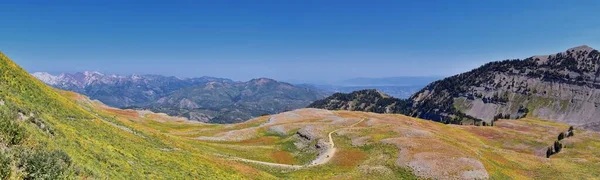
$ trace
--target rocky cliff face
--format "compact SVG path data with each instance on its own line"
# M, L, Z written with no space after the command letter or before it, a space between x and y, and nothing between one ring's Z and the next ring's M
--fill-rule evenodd
M471 71L437 81L429 85L411 97L413 108L411 115L438 121L446 121L472 119L490 122L497 118L516 118L528 116L569 123L573 125L588 126L594 126L600 122L600 83L598 77L600 73L600 52L587 46L580 46L553 55L535 56L521 60L508 60L489 63Z

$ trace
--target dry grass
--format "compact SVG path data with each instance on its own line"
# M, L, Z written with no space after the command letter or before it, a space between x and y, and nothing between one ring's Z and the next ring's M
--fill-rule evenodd
M404 168L412 169L414 173L425 178L452 178L488 177L492 179L544 179L560 177L570 179L586 179L600 176L596 171L600 166L600 136L592 131L576 130L576 136L568 139L568 147L562 152L549 159L540 156L538 151L550 145L556 138L559 132L567 130L568 125L533 119L497 121L494 127L485 127L446 125L405 116L343 111L328 111L312 109L303 109L270 116L259 117L243 123L228 125L218 125L173 121L163 115L150 113L140 116L137 112L95 107L108 116L116 116L121 125L168 141L171 146L192 154L201 154L205 158L212 158L215 163L242 173L260 176L265 178L312 179L308 177L358 179L377 175L386 179L402 177L409 178ZM289 136L303 128L314 127L315 138L324 138L330 131L354 124L363 118L368 118L351 129L338 132L335 138L338 151L329 164L298 171L288 171L255 165L230 161L209 155L213 153L282 164L296 164L300 161L295 154L302 152L290 152L281 150L293 144L283 143L294 139ZM245 136L239 140L229 140L217 142L194 140L198 137L220 137L225 135L233 137ZM268 128L279 125L286 132L275 136ZM86 98L75 98L80 101Z
M336 153L335 157L333 157L333 163L339 166L346 168L355 167L361 162L366 159L367 156L366 153L358 150L341 150Z
M278 150L278 151L271 152L270 155L275 161L276 163L285 164L293 164L295 161L293 157L289 152L283 151Z

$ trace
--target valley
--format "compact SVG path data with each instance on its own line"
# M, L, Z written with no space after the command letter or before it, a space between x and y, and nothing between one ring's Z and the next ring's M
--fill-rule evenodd
M550 158L545 158L545 149L556 140L556 135L567 130L569 125L533 119L509 120L499 120L492 126L483 127L479 126L447 125L431 121L427 121L402 115L311 109L301 109L274 115L261 117L238 124L222 125L195 123L158 114L131 110L119 110L108 107L98 102L88 101L90 107L108 115L124 116L118 120L127 128L139 130L143 134L150 132L162 134L166 140L176 140L177 144L167 144L163 151L173 153L182 152L203 154L208 157L231 162L227 164L248 168L268 176L255 176L251 178L302 179L308 178L327 179L335 178L352 179L361 179L375 176L379 179L401 178L405 179L418 178L455 179L493 179L509 177L523 179L531 179L562 177L595 177L594 169L600 160L593 149L600 148L599 133L576 128L577 135L563 140L565 147L561 152ZM116 129L124 133L130 133L121 129Z
M579 128L574 129L576 135L561 141L565 145L562 151L549 158L545 158L545 151L560 132L566 132L569 125L529 118L517 120L498 120L491 126L449 125L396 114L381 114L353 111L333 111L308 108L254 118L246 122L233 124L209 124L142 110L124 110L110 107L80 94L50 88L34 78L2 55L1 78L2 122L22 129L16 132L25 136L17 136L6 129L2 130L2 155L11 162L0 168L9 172L8 177L17 178L36 177L32 172L41 172L55 178L87 178L110 179L141 178L162 179L179 178L228 179L361 179L367 178L386 179L398 178L403 179L433 178L438 179L496 179L500 178L539 179L562 177L592 178L598 176L595 170L600 162L599 156L600 140L599 133ZM40 156L48 151L64 155L50 156L43 161L45 169L28 168L33 161L27 160L25 154Z

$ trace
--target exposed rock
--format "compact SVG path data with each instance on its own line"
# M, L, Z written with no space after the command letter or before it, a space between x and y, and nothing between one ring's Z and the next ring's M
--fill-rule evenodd
M400 150L397 161L396 162L398 166L407 167L413 170L413 173L418 176L423 178L442 179L488 179L489 175L482 162L467 154L458 150L454 147L433 139L425 139L413 140L413 138L392 138L382 140L382 142L396 145Z
M206 114L198 112L190 112L189 115L189 119L194 120L201 122L205 122L203 123L209 122L212 117Z
M184 98L185 99L180 100L179 104L179 108L186 109L192 109L199 108L200 106L192 101L188 99Z
M600 120L600 83L597 79L600 74L600 53L587 46L579 46L554 55L536 56L522 60L511 60L489 63L477 69L432 83L412 97L415 110L413 115L438 121L446 121L453 118L460 117L480 119L489 123L497 117L515 119L526 115L538 118L558 121L594 129Z

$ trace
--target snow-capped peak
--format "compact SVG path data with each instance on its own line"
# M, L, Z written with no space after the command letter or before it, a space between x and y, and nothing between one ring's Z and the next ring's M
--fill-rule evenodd
M45 72L36 72L31 74L33 75L33 76L45 83L51 85L56 85L60 82L60 78L49 73Z
M131 74L131 79L135 81L138 80L142 79L142 76L141 76L137 74L133 74L132 76Z
M84 71L84 75L87 76L104 76L104 74L96 71Z

